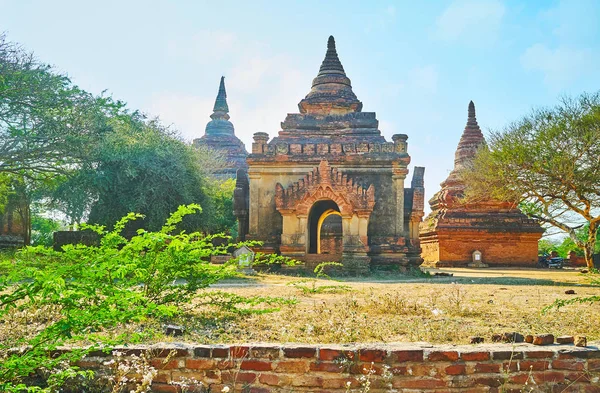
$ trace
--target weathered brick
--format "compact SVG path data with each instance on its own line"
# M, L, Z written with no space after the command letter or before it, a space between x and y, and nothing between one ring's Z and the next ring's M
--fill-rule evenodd
M193 349L194 357L210 358L211 356L211 347L209 346L198 346Z
M259 377L259 382L266 385L273 386L284 386L289 385L291 380L289 376L275 374L271 373L261 373Z
M250 350L250 358L269 359L278 359L280 355L280 347L251 347Z
M528 358L550 358L554 357L555 353L552 351L546 351L540 350L542 351L528 351L524 352L527 359Z
M543 371L548 369L549 367L549 362L547 361L530 361L526 360L528 361L519 361L519 365L520 371L530 371L528 370L537 371Z
M581 361L569 360L562 360L558 359L552 361L552 367L553 369L562 370L573 370L580 371L584 369L585 367L585 363Z
M248 356L249 352L249 347L245 346L233 346L231 347L230 348L230 353L232 358L244 358Z
M339 389L346 388L349 381L351 388L357 388L361 386L360 382L354 378L327 378L322 380L322 388L327 389Z
M165 359L153 359L149 362L154 368L158 369L167 370L179 368L179 360L175 359L169 360L168 362L164 362Z
M560 382L564 381L564 374L563 372L555 371L547 371L543 372L540 372L532 373L533 378L536 383L540 384L548 382Z
M539 335L535 335L533 340L533 344L536 345L549 345L554 343L554 336L551 334L541 334Z
M495 360L510 360L523 359L523 352L509 351L493 351L492 354L492 358Z
M495 363L479 363L475 365L475 372L478 373L499 373L501 368L501 364Z
M448 375L461 375L466 374L466 368L464 364L454 364L445 368L445 373Z
M332 362L322 362L319 361L315 362L311 362L310 365L310 371L319 371L324 372L339 373L343 371L343 367L341 364Z
M283 349L284 355L285 357L290 358L310 358L315 357L316 353L316 348L312 347L294 347L292 348L285 348Z
M179 390L177 386L175 385L160 383L153 383L151 387L152 391L152 392L161 393L178 393Z
M490 356L489 352L464 352L460 354L460 358L465 361L482 361L489 360Z
M383 362L386 358L388 353L384 350L370 349L361 349L359 352L359 360L365 362Z
M446 384L443 380L430 378L411 379L403 378L394 378L391 385L395 388L414 389L434 389L442 387L446 387Z
M211 357L216 358L227 358L229 357L229 353L230 347L221 346L219 347L214 347L212 348Z
M328 361L343 359L354 360L356 357L356 351L340 350L336 349L320 348L319 351L319 360Z
M499 374L499 376L486 377L480 376L482 377L474 377L474 382L478 385L480 385L492 387L498 387L502 385L502 381L501 378L502 378Z
M240 369L243 370L267 371L271 371L272 369L272 363L268 361L252 360L243 360L240 365Z
M393 362L422 362L424 357L424 350L397 350L390 352L390 357Z
M279 361L276 366L275 370L279 372L298 373L306 373L309 369L309 365L307 361L297 360L293 361Z
M216 364L215 360L209 359L186 359L185 364L185 365L187 369L198 370L207 370L215 368Z
M271 393L271 390L267 388L261 387L252 387L249 389L249 393Z
M323 378L321 377L309 375L303 375L299 376L295 376L292 380L291 385L297 387L322 387L323 382Z
M431 361L456 361L458 360L459 356L458 352L454 351L433 351L428 354L428 360Z
M187 357L191 355L187 349L175 348L165 348L158 350L159 351L154 354L154 357L161 358L168 358L166 357L174 358Z

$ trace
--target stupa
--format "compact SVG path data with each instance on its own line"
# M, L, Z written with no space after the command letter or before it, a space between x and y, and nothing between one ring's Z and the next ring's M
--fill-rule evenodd
M247 233L240 224L240 237L263 242L258 251L282 254L306 262L308 269L323 261L341 261L347 273L364 274L372 267L396 269L421 263L418 235L418 226L423 216L424 191L423 184L424 168L416 167L410 188L404 188L410 157L407 152L407 135L396 133L388 143L378 128L379 123L374 112L362 112L362 103L358 99L339 59L333 37L329 37L326 54L310 91L299 103L299 113L289 113L282 123L278 135L269 141L269 134L262 132L255 133L252 151L247 160L249 184L242 180L236 190L235 211L237 216L248 220Z
M461 171L471 164L478 150L485 145L485 139L477 122L474 103L470 101L468 108L468 120L455 153L454 168L446 180L441 183L441 188L430 200L431 212L420 226L420 243L423 250L422 256L426 265L441 267L448 266L503 266L507 265L518 266L534 266L537 262L538 242L543 232L538 222L527 217L513 203L490 200L466 203L464 196L466 186L461 176Z
M223 167L215 169L215 176L223 178L235 178L237 169L247 169L246 158L248 154L242 141L235 135L234 126L229 120L230 119L224 80L224 77L221 77L218 93L214 105L213 112L210 116L212 120L206 125L205 134L200 138L193 140L194 146L205 146L218 152L223 154Z

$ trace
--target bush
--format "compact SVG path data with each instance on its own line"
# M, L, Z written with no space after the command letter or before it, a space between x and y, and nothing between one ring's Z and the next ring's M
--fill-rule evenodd
M0 321L5 327L16 326L20 328L0 333L0 391L46 390L54 391L69 378L90 375L72 366L73 362L103 343L115 344L123 341L123 336L111 341L99 334L105 329L132 322L139 322L151 317L159 319L171 318L180 312L180 306L199 290L225 278L237 275L236 267L233 262L222 265L209 264L211 255L224 254L231 244L213 245L213 236L205 236L199 233L173 233L184 216L202 211L198 205L179 206L159 232L140 231L129 241L119 234L127 223L142 216L130 213L116 223L113 230L107 231L101 226L86 226L103 236L99 246L71 245L64 246L62 253L43 246L24 248L9 264L8 274L0 277ZM41 370L54 370L44 381L41 387L32 387L28 379ZM54 351L60 346L70 342L91 343L90 347L66 352Z

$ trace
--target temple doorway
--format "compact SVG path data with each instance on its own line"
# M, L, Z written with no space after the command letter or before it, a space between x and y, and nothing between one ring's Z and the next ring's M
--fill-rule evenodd
M333 200L321 200L314 203L309 214L308 227L309 241L308 254L320 254L341 255L342 251L343 238L342 219L338 205Z

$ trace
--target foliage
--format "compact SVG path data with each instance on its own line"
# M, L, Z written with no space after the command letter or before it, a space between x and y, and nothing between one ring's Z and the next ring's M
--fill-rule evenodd
M337 267L343 267L343 264L338 262L322 262L315 267L313 271L317 277L294 281L288 284L301 290L303 294L338 293L349 291L351 287L344 285L317 285L318 279L333 280L325 271L326 268Z
M493 132L489 140L489 148L484 148L478 152L473 167L463 173L467 186L467 199L473 200L486 199L495 199L519 203L526 214L544 223L558 228L567 233L576 245L583 249L588 266L592 266L592 255L595 248L597 233L600 226L600 138L600 93L589 95L585 94L575 99L565 98L554 108L536 110L499 132ZM584 224L588 224L586 236L583 240L577 236L577 229Z
M50 218L44 217L38 214L33 214L31 219L32 231L32 245L36 246L40 245L50 247L53 243L53 233L59 230L61 226L60 222L57 221Z
M138 214L130 213L116 223L110 232L99 226L87 226L102 235L100 246L67 245L61 253L45 247L27 247L8 263L13 265L6 276L0 277L0 321L8 321L24 313L30 322L43 310L50 315L44 323L30 324L25 331L14 331L0 342L0 388L4 391L20 391L27 377L42 366L50 370L62 368L48 379L47 391L51 391L65 382L65 378L83 373L70 365L95 347L64 352L52 353L57 347L71 341L103 342L107 339L98 334L104 329L135 321L139 322L151 317L160 319L169 318L181 312L181 305L192 297L196 291L220 280L238 274L233 264L215 265L209 263L210 255L223 254L230 245L214 246L212 242L214 236L206 236L199 233L172 233L185 216L200 211L199 205L180 206L157 233L141 230L129 241L120 235L122 230L129 222L142 217ZM23 348L16 354L13 348Z
M32 177L47 177L53 174L68 172L78 163L85 159L99 138L106 130L103 113L104 99L95 97L74 86L67 76L58 73L49 66L41 63L32 54L25 51L18 45L7 41L5 35L0 35L0 172Z

